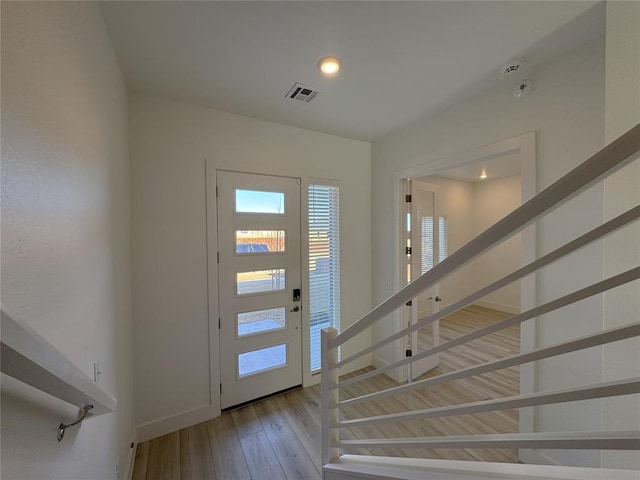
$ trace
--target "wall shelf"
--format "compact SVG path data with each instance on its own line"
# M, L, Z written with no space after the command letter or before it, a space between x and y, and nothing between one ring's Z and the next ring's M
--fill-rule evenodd
M93 406L87 419L114 411L118 401L107 393L87 375L47 341L22 321L11 314L2 305L1 310L1 347L0 366L3 373L33 387L76 406L81 409L88 405Z

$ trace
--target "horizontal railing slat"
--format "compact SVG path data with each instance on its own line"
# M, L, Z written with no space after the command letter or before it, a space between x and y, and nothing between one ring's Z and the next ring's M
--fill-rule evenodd
M640 205L631 209L577 238L495 282L460 300L440 311L415 323L415 324L387 337L373 345L358 352L340 361L336 367L340 367L349 363L388 344L449 315L498 290L534 272L539 269L596 241L603 237L616 231L640 218ZM338 386L347 385L398 367L394 365L385 367L342 382Z
M343 440L333 443L331 447L344 449L348 451L357 448L428 448L432 449L445 448L535 448L558 449L592 449L615 450L640 450L640 431L578 432L562 432L478 435L459 436L369 439L361 440Z
M387 316L423 291L457 270L485 251L518 233L544 213L554 209L604 177L614 172L637 158L640 150L640 123L551 185L455 252L448 258L399 291L342 332L328 344L331 349L337 347L366 329L382 318Z
M640 322L608 330L600 333L584 336L577 339L534 350L526 353L514 355L494 361L444 374L392 388L382 390L369 394L341 401L331 406L340 408L361 402L375 400L385 397L409 391L426 388L456 380L543 359L622 340L640 335Z
M349 427L392 422L396 422L470 414L492 411L577 401L596 398L601 398L640 393L640 377L608 382L583 387L541 392L457 405L453 405L384 415L361 418L353 420L344 420L332 425L331 428Z
M462 336L424 351L376 370L380 373L402 366L414 361L431 356L503 329L540 316L592 296L638 279L640 275L640 266L632 269L559 298L491 325Z

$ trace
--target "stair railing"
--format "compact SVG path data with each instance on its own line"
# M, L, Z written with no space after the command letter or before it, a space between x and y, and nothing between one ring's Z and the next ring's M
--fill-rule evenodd
M359 358L439 320L512 283L638 220L640 216L640 205L631 209L470 295L398 332L343 359L338 359L338 350L341 345L389 315L485 252L513 236L541 217L640 157L640 125L637 125L481 234L430 270L386 300L342 332L331 329L322 330L321 439L323 465L338 461L340 453L362 448L513 448L640 450L640 431L573 432L531 433L400 438L341 439L339 433L341 428L486 412L640 393L640 377L571 388L526 394L463 404L345 420L339 413L344 407L544 359L634 337L640 336L640 321L630 324L448 373L345 400L338 399L340 388L392 370L504 329L636 280L640 277L640 265L603 280L488 326L436 346L418 354L345 380L339 379L339 369Z

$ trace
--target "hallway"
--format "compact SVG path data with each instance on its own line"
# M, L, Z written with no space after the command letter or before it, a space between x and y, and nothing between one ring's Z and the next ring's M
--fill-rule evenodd
M319 407L320 389L319 385L285 393L224 414L214 419L152 440L138 445L133 480L180 479L221 479L225 480L256 479L293 479L308 480L321 478L320 455L320 418ZM405 394L375 402L359 404L348 411L350 417L385 414L404 410L479 400L517 394L519 382L518 367L450 383L412 395ZM405 436L455 434L505 433L518 432L518 411L505 411L436 419L425 422L392 423L369 428L368 436ZM424 376L432 376L519 352L519 326L506 329L466 346L460 346L442 354L440 367ZM351 453L502 462L517 462L517 450L410 450L395 449L391 451L362 449ZM509 315L481 307L472 306L440 322L441 341L446 341L505 318ZM344 399L397 385L384 374L349 386L341 393ZM365 429L352 428L340 431L343 438L359 438ZM347 378L369 369L349 374Z

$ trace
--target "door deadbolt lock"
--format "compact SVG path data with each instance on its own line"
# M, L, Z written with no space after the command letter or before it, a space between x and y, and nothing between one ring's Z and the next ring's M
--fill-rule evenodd
M299 306L295 306L294 308L289 311L292 312L296 312L300 311L300 307Z
M293 301L296 302L300 301L301 299L301 290L300 288L297 288L293 289Z

